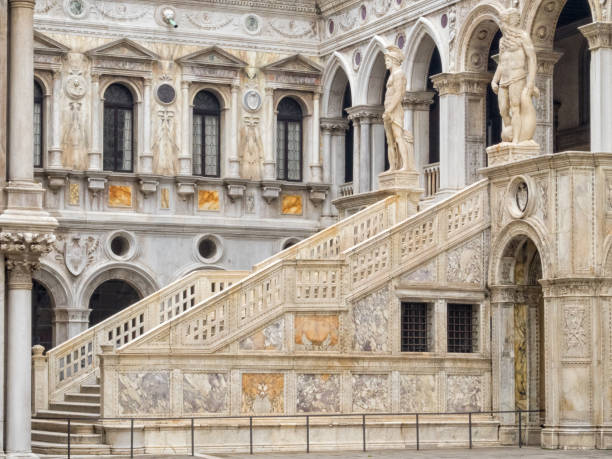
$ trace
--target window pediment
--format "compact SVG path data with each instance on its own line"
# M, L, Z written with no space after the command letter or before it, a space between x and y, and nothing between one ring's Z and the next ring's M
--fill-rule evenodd
M240 70L248 65L247 63L220 48L216 46L214 46L186 55L176 61L182 66L184 78L191 81L196 81L203 78L216 80L221 83L230 83L240 77Z
M290 87L311 90L320 85L321 81L322 69L319 65L307 58L299 54L297 54L268 65L262 68L272 86L275 87Z
M92 59L94 71L102 73L119 74L131 74L135 76L149 76L152 70L152 64L159 59L158 55L135 42L128 39L120 39L90 50L86 54Z
M35 68L40 69L55 70L59 70L61 65L62 57L70 51L70 48L37 31L34 31L34 56Z

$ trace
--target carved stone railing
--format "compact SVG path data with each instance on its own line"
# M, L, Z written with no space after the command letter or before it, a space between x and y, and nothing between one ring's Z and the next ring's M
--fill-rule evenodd
M423 172L424 176L424 180L425 196L427 197L434 196L440 188L440 162L436 163L432 163L425 166Z
M348 182L339 186L339 196L341 197L345 197L352 196L354 193L353 188L353 184L352 182Z
M47 355L48 367L48 392L50 401L58 400L68 389L73 388L95 372L98 367L98 356L101 345L111 345L118 348L131 342L156 327L189 310L207 298L231 286L249 273L244 271L196 271L176 281L89 329L48 351ZM36 387L36 391L45 389Z

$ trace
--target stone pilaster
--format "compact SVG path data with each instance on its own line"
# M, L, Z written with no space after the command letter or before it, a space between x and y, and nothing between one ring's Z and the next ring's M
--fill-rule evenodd
M239 103L239 85L233 84L231 87L231 99L230 116L231 120L230 127L229 163L229 170L227 174L229 178L240 178L240 162L238 148L239 137L238 132L240 110Z
M96 73L92 73L91 78L91 143L89 154L89 163L88 170L93 171L102 171L102 152L100 144L101 125L100 120L100 101L101 101L99 92L100 76Z
M51 131L51 146L48 152L48 167L52 169L61 169L63 166L61 139L61 128L60 124L61 120L61 101L62 83L61 74L58 70L53 73L52 115Z
M143 135L142 150L140 156L140 160L137 166L139 171L144 174L151 174L153 171L153 155L151 151L151 88L152 82L150 78L144 78L143 84L144 88L143 95Z
M310 163L310 174L311 182L316 183L321 183L323 176L323 170L320 159L320 93L316 91L313 95L313 107L312 130L312 147Z
M264 172L263 176L264 180L276 180L276 125L275 121L276 119L274 105L274 92L273 88L265 88L264 109L265 125L263 131L265 134L264 157Z
M563 54L559 52L543 50L537 50L537 57L538 65L536 77L536 86L540 91L540 97L535 99L536 107L537 124L534 139L539 145L541 154L554 153L554 120L553 97L553 79L554 67Z
M612 131L610 127L612 120L612 88L609 83L610 69L612 69L612 22L596 22L579 28L588 41L591 54L590 81L590 104L591 152L612 152Z

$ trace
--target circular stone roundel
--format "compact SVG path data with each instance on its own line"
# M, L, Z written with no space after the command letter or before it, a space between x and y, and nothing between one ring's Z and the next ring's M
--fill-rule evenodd
M535 200L532 192L534 189L532 181L529 177L521 176L517 176L511 180L506 191L506 207L511 216L516 219L527 217L534 210Z
M258 16L253 14L247 14L243 20L243 25L247 33L254 35L259 33L261 29L261 22Z
M243 97L243 104L248 111L254 112L259 110L261 106L262 101L261 96L258 91L254 90L248 90Z
M168 105L173 103L176 97L176 92L173 86L167 83L163 83L158 86L156 91L156 95L159 101L163 104Z
M86 91L86 80L80 75L73 75L68 76L66 80L65 87L65 91L69 97L76 100L81 99L85 95Z

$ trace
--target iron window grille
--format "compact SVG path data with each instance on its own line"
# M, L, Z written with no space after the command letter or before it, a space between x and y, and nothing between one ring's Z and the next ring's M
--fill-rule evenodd
M103 164L104 170L118 172L133 172L134 122L133 99L131 92L124 86L120 84L112 84L106 90L104 96L104 121Z
M401 316L401 352L427 352L431 350L432 309L430 304L426 303L420 303L407 302L402 303Z
M478 307L470 304L448 304L447 309L447 351L454 353L471 353L476 352L478 345Z
M296 181L302 181L302 111L298 103L290 97L285 97L280 103L278 107L277 126L277 176L279 180Z
M220 177L220 105L218 99L210 91L200 91L194 99L193 120L193 174L208 177Z
M33 141L33 163L34 167L43 167L42 151L43 147L43 92L39 83L34 80L34 103L33 110L34 108Z

